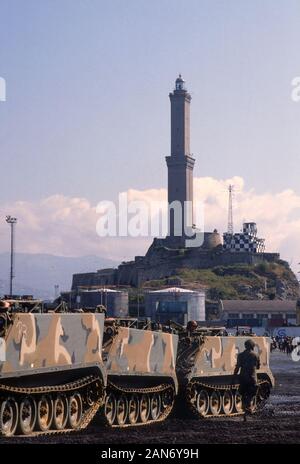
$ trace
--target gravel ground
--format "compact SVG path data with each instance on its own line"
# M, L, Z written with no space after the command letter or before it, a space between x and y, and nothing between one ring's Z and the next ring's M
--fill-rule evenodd
M92 424L89 428L81 432L68 435L58 435L29 438L18 437L7 439L1 438L0 443L63 443L122 444L129 443L156 444L187 444L222 443L300 443L300 362L293 362L290 357L282 353L276 352L271 354L271 368L275 377L276 385L265 409L258 414L253 416L244 424L241 417L208 419L204 420L197 420L191 419L185 420L172 417L160 424L150 426L120 429L109 429Z

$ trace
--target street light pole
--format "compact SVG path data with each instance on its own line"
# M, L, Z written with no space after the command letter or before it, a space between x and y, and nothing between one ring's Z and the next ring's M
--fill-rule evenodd
M13 293L13 278L15 277L14 274L14 227L17 222L17 218L9 216L6 216L6 221L9 225L10 223L11 231L11 248L10 255L11 253L10 262L10 297Z
M55 295L55 299L57 299L59 295L59 286L60 285L56 284L54 286Z

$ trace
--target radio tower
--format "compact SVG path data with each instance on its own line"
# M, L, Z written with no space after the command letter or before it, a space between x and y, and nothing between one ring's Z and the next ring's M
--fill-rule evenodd
M234 235L233 234L233 213L232 198L234 187L233 185L229 185L228 190L229 194L228 205L228 226L227 230L228 234Z

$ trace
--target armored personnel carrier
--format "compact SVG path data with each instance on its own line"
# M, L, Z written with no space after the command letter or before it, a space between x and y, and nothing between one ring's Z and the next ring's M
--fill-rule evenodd
M47 433L69 432L87 427L97 412L109 426L120 426L142 424L162 420L169 414L173 406L177 388L175 365L177 345L177 336L162 332L133 327L124 325L124 321L106 320L104 313L58 313L26 312L14 312L9 302L1 301L0 314L0 434L7 436L18 434L28 435Z
M140 425L164 420L171 412L177 392L176 359L178 336L161 331L151 330L151 324L128 319L123 321L111 319L106 319L104 332L103 355L108 377L104 408L104 416L108 424L113 426Z
M239 415L243 413L242 399L239 391L238 376L233 375L238 353L245 349L244 344L250 336L228 336L225 328L203 328L187 324L187 329L179 329L179 341L176 367L179 386L180 405L185 404L183 409L187 409L197 416L203 418L210 417ZM252 412L262 407L267 399L274 384L274 379L269 367L269 356L270 342L267 337L253 336L251 338L255 344L255 351L259 354L261 367L258 371L258 387L256 395L252 402Z
M104 314L42 314L1 312L0 317L0 431L4 435L43 433L52 430L60 431L73 430L86 427L104 401L106 381L106 372L101 353L104 322Z

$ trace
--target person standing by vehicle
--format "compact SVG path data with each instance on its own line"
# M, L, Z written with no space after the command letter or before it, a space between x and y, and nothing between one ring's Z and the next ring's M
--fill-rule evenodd
M242 400L244 412L244 421L246 421L247 415L252 413L251 403L257 391L257 371L260 367L260 360L258 354L254 353L255 343L250 339L245 341L245 350L241 353L238 354L237 363L234 371L234 375L237 375L239 372L239 391L242 397Z

